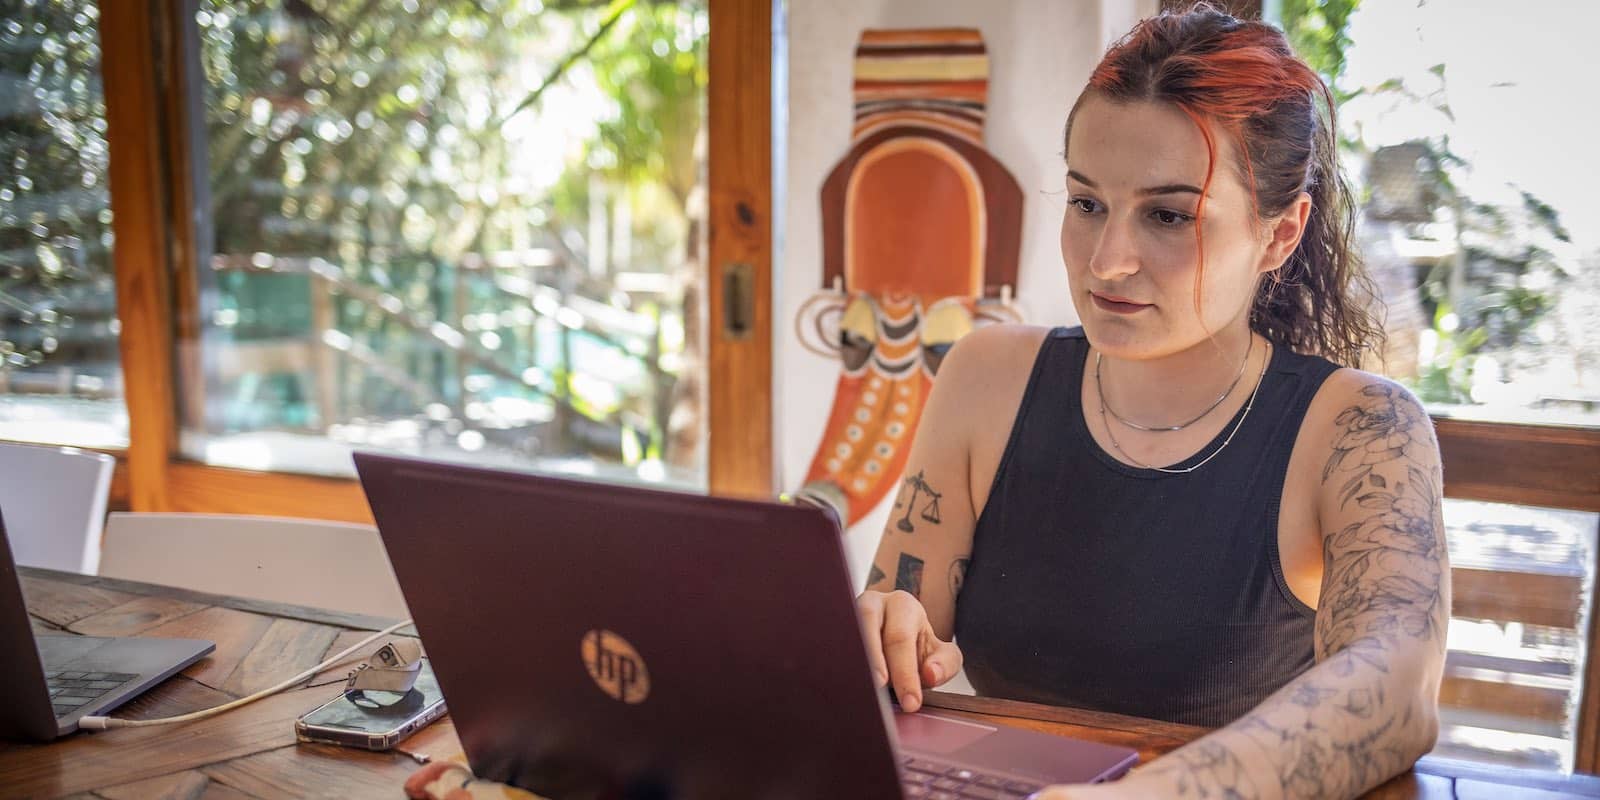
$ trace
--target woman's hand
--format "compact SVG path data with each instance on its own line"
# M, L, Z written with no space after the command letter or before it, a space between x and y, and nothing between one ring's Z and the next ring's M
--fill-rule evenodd
M956 644L938 639L920 600L902 589L887 593L869 590L861 594L856 603L866 637L868 653L877 686L892 685L902 710L912 712L921 707L923 687L936 687L952 679L962 668L963 656Z

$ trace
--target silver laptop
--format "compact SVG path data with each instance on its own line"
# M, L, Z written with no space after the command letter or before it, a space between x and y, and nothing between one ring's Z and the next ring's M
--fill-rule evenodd
M819 509L598 484L360 453L354 458L373 514L475 774L559 798L880 798L939 796L1021 798L1048 783L1098 782L1121 775L1137 761L1136 751L958 719L935 711L896 713L873 683L837 525Z
M77 730L79 717L109 712L214 650L213 642L187 639L89 637L66 634L35 633L29 619L4 523L0 516L0 738L47 741Z

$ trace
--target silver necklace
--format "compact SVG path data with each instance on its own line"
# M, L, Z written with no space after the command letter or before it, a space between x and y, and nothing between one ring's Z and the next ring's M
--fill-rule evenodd
M1101 372L1102 354L1096 350L1095 378L1101 404L1106 413L1123 425L1138 430L1148 432L1174 432L1182 430L1204 418L1221 404L1232 392L1240 380L1253 348L1254 336L1253 333L1250 337L1245 358L1241 361L1241 365L1233 380L1224 392L1204 410L1188 421L1173 426L1145 426L1127 419L1110 408L1104 396Z
M1103 392L1101 392L1101 412L1102 424L1114 449L1124 458L1141 468L1169 474L1185 474L1198 470L1226 448L1246 420L1264 380L1265 373L1270 362L1271 348L1269 344L1257 382L1248 399L1243 412L1222 443L1201 461L1189 467L1178 469L1159 467L1145 464L1130 456L1120 445L1107 421Z

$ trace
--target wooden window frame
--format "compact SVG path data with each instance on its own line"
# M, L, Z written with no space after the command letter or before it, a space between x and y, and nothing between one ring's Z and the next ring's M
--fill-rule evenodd
M129 0L101 4L102 71L105 77L118 312L123 325L120 344L130 422L130 445L119 454L112 507L136 510L260 514L371 522L371 513L356 481L215 467L184 459L178 448L177 386L198 387L198 359L191 347L175 353L177 341L198 342L198 301L195 295L196 210L192 193L190 124L184 102L191 88L189 0ZM707 0L711 26L708 93L709 275L719 275L732 264L743 264L746 330L733 335L714 322L704 326L708 351L707 452L709 490L718 495L771 496L775 483L772 407L771 44L772 0ZM723 320L727 286L720 280L706 280L707 321Z

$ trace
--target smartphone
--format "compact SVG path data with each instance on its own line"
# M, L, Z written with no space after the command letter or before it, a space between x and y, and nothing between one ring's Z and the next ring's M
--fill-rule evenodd
M391 749L405 738L443 715L446 708L429 660L424 657L419 674L411 690L403 694L393 692L371 691L344 693L299 717L296 722L296 736L299 741L336 744L378 751Z

